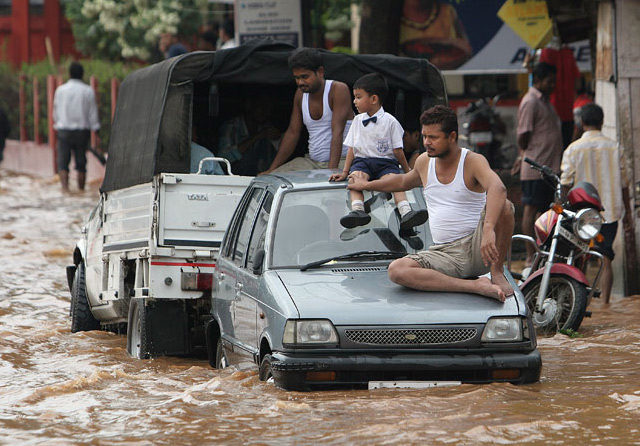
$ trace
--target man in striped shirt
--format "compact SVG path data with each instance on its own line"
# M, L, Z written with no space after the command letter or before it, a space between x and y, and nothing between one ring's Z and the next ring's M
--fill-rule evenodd
M604 209L605 223L601 230L604 240L596 245L604 256L604 265L601 281L601 297L604 303L609 303L613 279L611 263L615 254L612 247L617 232L618 222L623 216L625 212L630 212L628 186L629 182L626 167L623 150L617 142L604 136L601 131L603 120L603 109L594 103L583 105L581 118L584 132L579 139L570 144L563 154L561 165L561 183L566 192L571 186L581 181L586 181L594 185L598 190Z

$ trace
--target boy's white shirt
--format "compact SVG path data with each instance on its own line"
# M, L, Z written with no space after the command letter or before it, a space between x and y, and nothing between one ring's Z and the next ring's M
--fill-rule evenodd
M362 121L371 117L366 113L359 114L355 117L344 142L345 145L353 149L355 157L368 158L379 158L396 159L393 149L403 148L403 137L404 131L402 127L395 117L388 113L381 107L374 115L378 121L374 122L370 122L365 128Z

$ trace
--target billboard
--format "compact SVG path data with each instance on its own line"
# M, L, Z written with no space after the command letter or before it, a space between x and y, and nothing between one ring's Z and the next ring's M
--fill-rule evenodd
M400 36L400 49L401 55L426 58L443 71L454 70L458 73L492 73L525 72L522 64L527 53L532 49L523 39L498 17L498 12L506 0L440 0L404 0ZM591 71L590 43L586 40L569 44L581 72Z
M253 38L269 38L288 43L296 47L302 45L302 29L300 0L236 0L235 6L236 24L236 33L239 45Z

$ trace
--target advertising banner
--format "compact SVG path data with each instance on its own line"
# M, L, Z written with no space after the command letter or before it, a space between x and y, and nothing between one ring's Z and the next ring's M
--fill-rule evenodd
M506 4L505 0L440 0L404 0L400 37L401 55L426 58L443 71L454 70L457 74L526 72L522 65L527 53L532 50L532 46L528 44L508 25L498 15L498 11ZM591 59L589 42L587 40L570 44L579 69L583 72L591 71ZM535 22L536 26L545 26L544 21L539 19L532 9L532 21L520 22L523 27ZM521 4L532 0L520 0ZM508 0L516 4L518 0ZM507 16L514 11L508 10ZM541 33L546 33L546 27Z
M546 2L545 0L507 0L498 12L498 16L526 42L531 48L540 48L550 40L552 35L553 25L549 17Z

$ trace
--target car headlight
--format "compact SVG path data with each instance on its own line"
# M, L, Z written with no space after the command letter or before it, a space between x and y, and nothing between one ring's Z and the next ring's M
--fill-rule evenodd
M283 340L283 344L315 345L328 344L338 344L338 336L335 328L330 320L287 320L284 331Z
M599 232L603 223L603 218L597 210L592 208L579 210L576 216L576 220L573 226L574 233L581 239L585 241L588 241L594 238Z
M484 329L481 340L485 342L522 341L522 322L521 318L490 318L488 321Z

